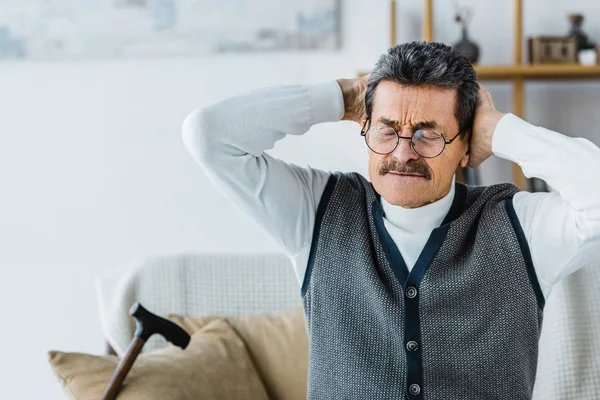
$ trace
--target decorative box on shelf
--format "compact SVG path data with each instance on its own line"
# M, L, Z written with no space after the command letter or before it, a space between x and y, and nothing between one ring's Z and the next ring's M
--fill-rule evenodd
M565 37L553 36L541 36L528 38L529 56L529 62L532 64L572 64L577 63L578 59L577 43L577 39L572 36Z

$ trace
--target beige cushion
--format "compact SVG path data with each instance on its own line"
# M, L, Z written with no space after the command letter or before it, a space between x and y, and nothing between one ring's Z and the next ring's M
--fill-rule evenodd
M225 317L244 341L271 400L307 400L308 350L308 338L302 309L298 308L278 313L266 315L255 315L235 317ZM207 322L217 317L211 316L187 317L169 315L168 318L184 327L188 332L193 332L202 327Z
M123 400L143 399L150 400L268 400L267 395L244 344L225 320L213 320L192 335L192 340L185 350L172 346L139 356L126 379L118 399ZM49 352L49 360L55 374L59 379L66 393L71 399L84 400L99 400L117 365L119 358L111 356L97 356L75 353Z
M167 314L165 318L173 322L181 327L189 333L193 334L200 330L208 324L216 320L223 320L227 317L219 316L203 316L185 317L174 314Z

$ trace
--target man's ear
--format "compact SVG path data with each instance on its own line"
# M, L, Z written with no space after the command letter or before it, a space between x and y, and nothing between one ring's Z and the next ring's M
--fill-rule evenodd
M367 120L368 119L364 118L360 121L361 130L362 128L363 132L367 132L365 130L367 129L366 122L367 124Z
M463 168L464 168L468 165L470 158L470 141L472 133L473 132L469 132L465 137L467 146L466 152L461 159L459 165Z
M460 166L463 168L464 168L468 165L470 157L469 151L467 151L465 155L461 158L460 162Z

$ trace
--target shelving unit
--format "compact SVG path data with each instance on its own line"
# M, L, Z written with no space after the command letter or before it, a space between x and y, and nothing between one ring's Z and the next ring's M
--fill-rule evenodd
M492 81L500 81L511 80L517 78L523 78L529 80L575 80L600 79L600 66L561 65L516 65L512 66L496 65L491 65L487 66L474 66L480 79Z
M523 0L514 0L514 14L513 43L514 49L512 65L473 65L481 81L508 81L512 83L513 89L512 97L513 101L512 113L522 118L525 118L525 82L531 80L565 81L572 80L587 80L600 79L600 66L560 65L530 65L523 62L523 46L524 42L523 31ZM426 41L433 41L433 0L424 0L424 7L422 39ZM397 44L396 0L390 0L390 42L392 46ZM513 168L513 182L522 189L527 189L527 182L519 166L515 164Z

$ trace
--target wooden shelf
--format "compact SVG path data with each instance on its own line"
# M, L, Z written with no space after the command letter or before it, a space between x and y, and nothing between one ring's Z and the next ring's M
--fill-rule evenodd
M475 69L478 75L481 80L509 80L521 78L528 80L555 80L600 79L600 66L583 66L576 64L565 64L563 65L476 65Z

